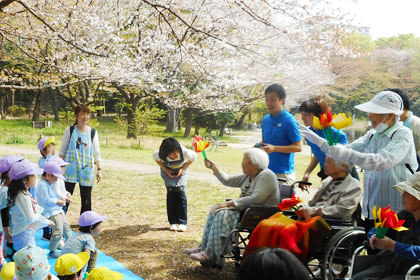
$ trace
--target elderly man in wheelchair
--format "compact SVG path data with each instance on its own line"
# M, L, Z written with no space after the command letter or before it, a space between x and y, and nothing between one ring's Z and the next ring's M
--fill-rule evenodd
M366 279L375 280L381 279L392 280L413 279L415 278L410 275L414 267L419 267L420 257L420 172L416 172L409 180L401 182L395 185L394 189L402 193L403 210L398 213L399 220L405 219L404 226L409 229L406 231L397 231L389 230L384 238L377 238L375 232L375 228L369 231L368 236L370 247L374 249L378 249L382 250L377 256L360 256L364 267L366 268L356 273L354 267L352 280ZM420 279L417 275L416 279Z
M230 251L232 247L231 242L228 237L232 230L237 227L241 211L247 208L252 204L271 206L277 205L280 199L278 185L276 176L268 167L269 160L267 154L259 148L251 148L244 152L242 164L243 174L229 175L222 171L212 162L208 160L205 161L206 167L210 168L219 181L224 185L231 187L236 187L241 189L241 193L239 198L222 203L213 206L209 212L200 247L192 249L185 249L185 253L189 255L191 259L198 261L206 266L215 266L219 263L221 255Z

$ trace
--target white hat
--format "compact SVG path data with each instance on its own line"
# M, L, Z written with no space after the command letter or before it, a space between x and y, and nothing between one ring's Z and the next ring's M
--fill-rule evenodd
M416 172L409 180L401 182L392 187L394 188L394 189L402 193L404 192L408 192L419 200L420 200L420 172Z
M362 104L356 105L355 108L362 111L370 113L381 114L386 114L390 113L400 116L403 112L403 102L400 96L396 93L389 91L383 91L374 96L374 98L367 102Z

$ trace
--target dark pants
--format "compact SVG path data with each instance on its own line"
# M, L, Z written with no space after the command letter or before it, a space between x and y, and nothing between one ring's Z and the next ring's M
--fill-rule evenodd
M399 280L403 280L405 279L405 275L387 275L386 273L386 269L387 271L385 264L378 264L370 267L363 271L359 272L352 277L351 280Z
M185 186L182 187L167 187L167 210L168 220L170 224L182 224L187 225L187 198L185 192Z
M83 186L79 184L81 199L81 209L80 214L81 214L86 211L90 211L91 209L91 200L92 186ZM74 190L76 183L65 182L65 187L67 191L73 195ZM65 214L67 211L70 203L66 203L65 210Z

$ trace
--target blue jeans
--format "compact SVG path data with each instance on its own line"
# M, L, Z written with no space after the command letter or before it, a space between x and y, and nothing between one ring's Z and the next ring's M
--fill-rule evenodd
M170 224L182 224L187 225L187 199L185 191L185 186L181 187L167 187L167 210L168 220Z
M12 236L13 241L13 245L16 251L18 251L28 245L30 245L34 247L36 246L35 241L35 230L31 228L27 228L27 229L20 233Z

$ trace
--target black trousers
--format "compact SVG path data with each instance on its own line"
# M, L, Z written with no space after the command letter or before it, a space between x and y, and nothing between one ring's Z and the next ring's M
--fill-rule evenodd
M187 225L187 199L185 191L185 187L167 187L167 212L168 220L170 224L182 224Z
M91 209L91 200L92 186L83 186L79 184L81 199L81 209L80 214L81 214L86 211L90 211ZM67 191L73 195L76 183L65 182L65 187ZM67 211L70 203L66 203L65 210L65 214Z

